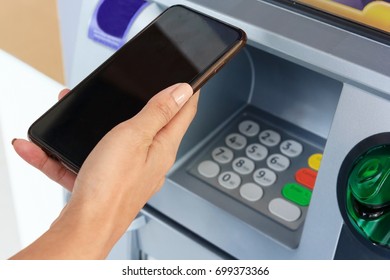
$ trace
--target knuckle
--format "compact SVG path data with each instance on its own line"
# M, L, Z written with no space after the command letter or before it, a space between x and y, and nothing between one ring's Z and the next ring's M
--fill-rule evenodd
M174 111L172 108L172 104L169 102L160 100L156 100L154 104L154 107L156 111L156 114L160 121L165 124L169 123L171 119L172 119L174 115Z

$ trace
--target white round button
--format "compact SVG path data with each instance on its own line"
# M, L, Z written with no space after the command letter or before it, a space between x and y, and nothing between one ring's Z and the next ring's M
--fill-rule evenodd
M277 177L275 173L275 172L272 171L266 168L260 168L253 173L253 178L255 182L262 186L266 187L270 186L276 182Z
M243 175L246 175L252 173L255 168L255 165L253 161L245 157L241 157L237 158L233 161L232 166L235 171Z
M216 176L217 176L220 171L220 168L218 164L210 160L208 160L201 162L198 166L198 172L203 176L207 178L212 178Z
M245 183L240 189L240 195L245 199L253 202L258 200L262 198L263 194L263 189L259 186L253 183Z
M280 151L285 155L291 157L295 157L299 156L302 152L303 150L303 146L299 142L289 139L291 140L286 140L281 143L280 147Z
M247 144L247 141L245 137L240 134L236 133L231 133L233 134L229 134L225 139L225 142L227 146L231 148L236 150L240 150L244 148Z
M272 130L263 130L259 135L259 141L263 144L267 146L272 147L278 145L281 140L281 138L280 134Z
M301 211L299 207L281 198L276 198L272 200L271 200L268 206L269 211L276 216L288 222L293 222L299 219L301 215Z
M267 165L272 169L279 172L286 170L289 166L290 164L290 160L286 157L280 154L271 154L267 159Z
M241 133L249 137L257 135L259 133L260 129L259 125L255 122L250 120L244 120L246 121L242 121L239 125L238 128L240 132Z
M229 162L233 159L234 155L232 151L229 149L225 147L216 147L212 152L212 156L214 160L222 164L224 164Z
M233 189L237 188L240 184L241 183L241 179L236 173L229 171L225 172L224 172L218 177L218 181L220 185L228 189Z
M260 144L256 143L254 143L249 145L248 145L246 149L246 155L253 160L258 161L264 160L267 157L268 153L268 149L264 146Z

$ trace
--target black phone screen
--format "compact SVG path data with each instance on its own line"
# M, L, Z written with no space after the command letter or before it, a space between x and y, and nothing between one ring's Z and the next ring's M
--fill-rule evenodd
M161 90L173 84L180 82L186 82L191 84L198 78L217 60L235 44L242 39L242 33L235 28L181 6L173 6L167 10L147 27L126 44L54 106L31 126L29 132L30 139L42 147L49 153L58 157L74 170L78 171L87 156L93 148L104 135L117 124L137 114L152 96Z

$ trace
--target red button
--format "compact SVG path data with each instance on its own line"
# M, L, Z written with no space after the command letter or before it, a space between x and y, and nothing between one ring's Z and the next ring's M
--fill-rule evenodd
M301 168L296 172L295 177L296 181L301 184L311 189L315 188L314 187L317 175L317 172L309 168Z

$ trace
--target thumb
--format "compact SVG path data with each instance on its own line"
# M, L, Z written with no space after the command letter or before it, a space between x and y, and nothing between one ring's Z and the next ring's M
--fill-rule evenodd
M190 85L186 83L180 83L169 87L161 91L150 99L143 109L132 119L132 122L136 122L139 126L143 127L143 130L148 132L152 137L158 133L161 129L167 125L183 106L193 94L193 91Z

